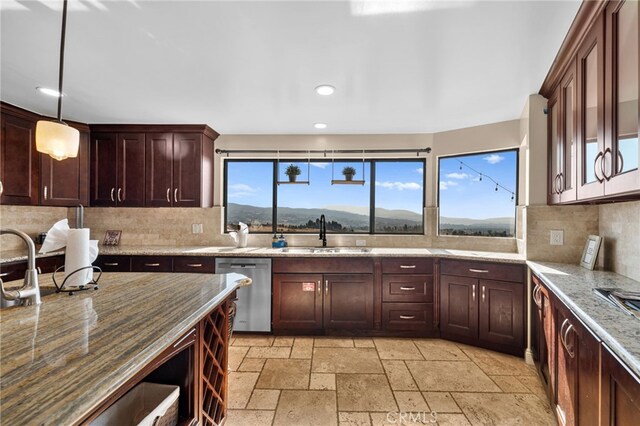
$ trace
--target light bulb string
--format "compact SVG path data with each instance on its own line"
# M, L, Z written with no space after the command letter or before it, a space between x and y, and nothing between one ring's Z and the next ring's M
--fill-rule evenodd
M500 184L500 183L490 176L484 173L477 170L460 160L456 160L460 163L460 167L462 170L462 166L466 167L467 168L480 176L481 181L483 179L481 178L486 178L493 182L496 186L496 192L498 188L500 188L507 192L511 194L512 198L513 199L515 195L515 192L504 186Z

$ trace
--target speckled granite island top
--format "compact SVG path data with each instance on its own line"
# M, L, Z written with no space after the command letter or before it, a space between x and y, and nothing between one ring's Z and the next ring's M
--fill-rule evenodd
M535 262L528 261L528 266L559 299L567 305L574 314L624 362L640 378L640 320L611 305L594 294L592 289L598 287L614 287L636 291L640 291L640 282L631 279L612 272L602 271L590 271L577 265Z
M45 296L40 306L16 307L2 310L0 321L0 417L5 425L32 424L70 425L79 421L93 410L100 403L199 321L205 315L228 297L239 285L246 284L246 277L238 274L114 273L104 273L100 281L100 289L80 292L72 296L61 294ZM43 286L52 286L50 275L40 279Z

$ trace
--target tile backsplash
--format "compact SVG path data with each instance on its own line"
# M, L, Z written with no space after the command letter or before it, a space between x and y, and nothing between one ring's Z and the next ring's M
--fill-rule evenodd
M62 219L67 218L67 208L63 207L23 206L14 206L0 205L0 227L17 229L27 233L32 238L36 237L38 233L48 231L54 223ZM2 251L21 249L25 248L24 242L20 239L11 235L4 235L0 237L0 246Z
M600 266L607 270L612 270L633 279L640 281L640 201L606 204L599 206L599 235L604 238L598 261Z

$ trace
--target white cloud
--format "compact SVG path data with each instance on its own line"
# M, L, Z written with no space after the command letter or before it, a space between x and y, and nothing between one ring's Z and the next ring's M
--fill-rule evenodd
M424 175L424 170L421 166L420 168L418 168L417 167L416 172L422 175L423 173Z
M490 164L496 164L504 160L504 157L500 155L496 154L492 154L490 155L482 158Z
M258 188L254 188L248 185L244 184L233 184L228 186L229 190L228 198L242 198L249 197L254 195L258 192Z
M389 189L395 189L400 191L407 190L419 190L423 188L419 183L413 182L394 182L386 181L382 182L376 181L374 185Z
M330 163L325 163L311 162L311 165L318 168L324 169L330 165Z
M458 184L458 182L452 181L440 181L440 190L445 190L449 188L450 187L459 185Z
M454 172L453 173L449 173L445 176L448 178L453 179L465 179L471 176L466 173Z

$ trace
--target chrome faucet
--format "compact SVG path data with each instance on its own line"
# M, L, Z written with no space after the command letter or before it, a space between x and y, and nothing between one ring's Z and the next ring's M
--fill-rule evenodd
M325 247L327 246L326 225L326 220L324 215L323 213L320 217L320 221L319 228L320 226L319 235L319 239L322 240L322 246Z
M17 236L24 240L27 245L28 252L27 269L25 273L24 283L21 289L5 291L4 284L0 278L0 294L3 299L17 301L23 306L34 305L39 305L41 302L40 288L38 282L38 273L35 264L35 245L31 238L24 232L12 229L0 229L0 235L12 234Z

